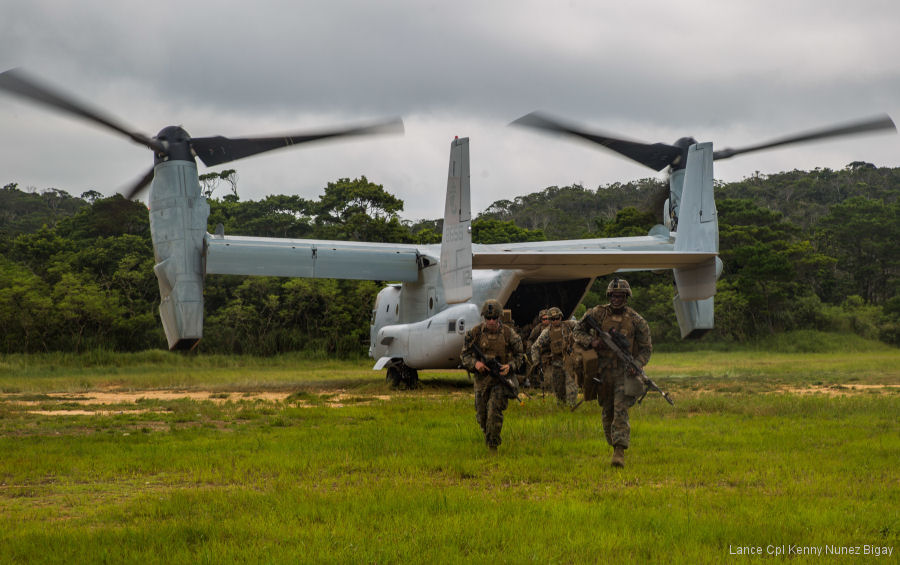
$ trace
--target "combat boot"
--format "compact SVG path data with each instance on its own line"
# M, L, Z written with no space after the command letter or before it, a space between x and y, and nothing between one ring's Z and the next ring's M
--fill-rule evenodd
M625 466L624 459L624 454L625 448L619 444L614 447L614 453L611 460L611 464L613 467L617 467L621 468Z

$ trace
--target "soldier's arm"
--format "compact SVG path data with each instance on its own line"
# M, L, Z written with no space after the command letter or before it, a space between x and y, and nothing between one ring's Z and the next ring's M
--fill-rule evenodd
M632 350L634 359L643 367L648 363L652 353L652 344L650 330L648 323L641 316L637 315L634 321L634 338Z
M533 345L535 341L536 341L542 330L542 326L540 324L533 328L527 339L527 344Z
M472 334L472 330L468 330L465 336L464 345L461 354L461 363L464 368L471 372L476 372L476 362L477 360L472 350L472 345L474 341L474 337Z
M566 348L567 353L572 353L574 346L577 342L575 341L574 328L575 324L574 321L571 323L566 323L567 332L565 332Z
M530 357L533 364L538 365L541 363L541 357L540 353L541 349L546 343L549 338L549 334L545 329L539 335L530 348Z
M524 360L524 347L520 336L513 330L510 336L510 343L511 355L509 364L511 372L517 372L522 365Z
M592 335L590 326L585 320L585 316L594 314L594 309L590 309L585 314L576 324L574 330L574 338L576 342L586 349L590 349L596 336Z

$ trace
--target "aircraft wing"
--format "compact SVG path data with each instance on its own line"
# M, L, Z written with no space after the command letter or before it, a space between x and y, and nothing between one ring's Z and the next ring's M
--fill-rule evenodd
M205 249L206 274L227 274L371 280L381 280L411 282L417 280L420 266L436 263L438 258L429 254L426 246L398 244L296 239L288 239L211 235L207 234Z
M715 261L716 253L704 252L646 251L624 251L616 249L598 249L589 251L539 250L533 248L528 250L489 250L476 252L473 257L473 269L516 269L525 271L528 278L534 280L550 280L596 276L602 276L619 271L628 270L651 270L700 267Z

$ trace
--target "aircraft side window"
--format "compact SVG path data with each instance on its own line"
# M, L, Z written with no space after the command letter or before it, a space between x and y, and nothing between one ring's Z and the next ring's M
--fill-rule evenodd
M395 305L395 315L398 315L399 311L399 304Z
M390 312L389 311L390 304L387 304L386 307L386 313Z
M429 309L433 309L434 307L434 300L433 298L429 298Z
M456 331L456 322L455 320L451 320L449 321L448 332L452 333Z

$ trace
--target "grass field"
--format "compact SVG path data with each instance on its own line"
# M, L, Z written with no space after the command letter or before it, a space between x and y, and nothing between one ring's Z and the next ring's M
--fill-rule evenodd
M539 396L508 408L499 455L488 455L475 420L470 383L463 371L423 372L419 391L391 391L369 362L306 361L302 358L184 357L164 353L0 356L0 562L42 563L117 562L186 563L441 563L750 562L789 559L793 562L898 562L900 538L900 350L875 347L869 351L796 354L703 352L655 354L647 372L676 399L674 409L654 395L632 410L632 443L625 470L611 469L596 404L582 405L574 414ZM828 555L858 550L862 555Z

